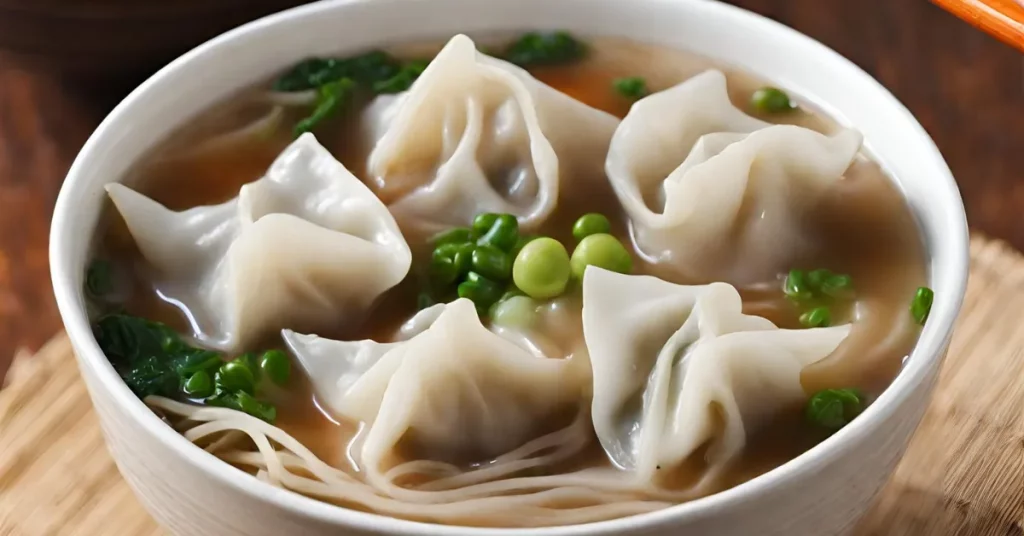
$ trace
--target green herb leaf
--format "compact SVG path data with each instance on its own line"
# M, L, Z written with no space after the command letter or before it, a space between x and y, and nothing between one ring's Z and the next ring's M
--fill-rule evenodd
M581 59L586 53L586 46L565 31L557 31L549 33L540 33L534 32L526 33L508 47L504 55L506 60L521 66L549 65L569 63Z
M400 64L395 58L382 51L372 51L365 54L344 59L330 58L311 58L297 64L274 83L273 87L274 91L292 92L309 90L347 78L369 85L392 78L400 71Z
M624 78L618 78L613 81L613 87L616 92L623 96L633 100L638 100L649 94L645 79L641 77L626 77Z
M919 325L924 325L930 313L934 297L934 293L929 287L919 287L916 292L910 308L911 313L916 321Z
M410 60L402 65L398 72L389 78L375 82L372 87L374 92L380 94L387 94L398 93L409 89L412 85L424 71L429 63L429 60Z
M310 131L325 120L335 115L348 101L355 87L355 83L348 77L343 79L320 86L318 90L316 105L311 115L299 122L294 129L294 135L297 137L302 134Z
M857 389L829 389L820 391L811 396L805 408L805 416L809 423L833 432L842 428L855 418L864 408L864 397Z

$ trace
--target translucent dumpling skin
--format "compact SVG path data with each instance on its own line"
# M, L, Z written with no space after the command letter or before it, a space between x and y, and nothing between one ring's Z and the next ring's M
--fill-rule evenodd
M410 270L411 252L393 217L375 195L319 144L311 134L304 135L282 152L262 179L242 187L237 197L223 204L175 212L119 183L106 186L152 272L156 291L189 315L197 339L207 345L234 353L253 346L259 338L285 327L317 329L358 322L368 306L382 293L399 283Z
M430 459L490 459L541 435L550 417L560 410L571 409L579 405L589 372L584 360L550 358L538 355L483 326L471 301L463 299L422 311L407 324L424 330L405 341L383 344L367 341L334 341L286 331L283 337L312 381L318 397L335 413L370 426L359 452L359 462L369 470L377 470L403 438L410 439L421 449L420 454Z
M724 74L711 70L636 102L613 136L606 162L606 172L631 223L635 242L644 256L690 280L748 283L769 278L783 270L805 244L799 218L829 186L840 180L860 150L862 135L844 128L832 137L798 126L769 124L748 116L730 103Z
M705 455L709 468L703 478L710 479L742 450L748 434L768 418L806 398L800 382L800 370L832 353L848 335L850 326L794 330L781 330L765 318L743 314L740 296L733 286L721 283L699 286L676 285L653 277L624 275L588 266L584 279L583 329L593 368L593 422L600 442L612 461L641 480L651 480L659 469L674 469L705 445L710 446Z
M468 224L477 213L494 212L515 214L524 228L534 228L548 217L558 202L561 179L593 166L593 155L605 153L618 120L609 114L587 106L534 79L528 72L510 63L479 53L469 38L461 34L451 39L407 93L378 97L363 114L368 136L375 144L368 161L368 173L400 222L421 228L432 229Z

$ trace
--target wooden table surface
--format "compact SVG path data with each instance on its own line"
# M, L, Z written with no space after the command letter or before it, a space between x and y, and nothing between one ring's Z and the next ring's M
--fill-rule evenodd
M739 5L782 22L826 43L876 77L906 104L936 140L958 180L972 227L1024 248L1024 181L1017 176L1024 171L1024 61L1018 52L977 31L924 0L732 0ZM0 57L0 377L18 347L36 349L61 327L50 287L47 254L48 231L53 205L64 174L81 145L119 96L115 91L93 96Z

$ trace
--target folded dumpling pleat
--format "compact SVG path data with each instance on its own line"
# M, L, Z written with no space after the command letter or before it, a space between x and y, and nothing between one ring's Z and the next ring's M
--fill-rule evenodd
M752 282L785 270L806 241L799 218L836 181L840 180L860 150L862 136L854 130L842 129L832 137L792 125L772 125L748 116L730 104L725 77L720 71L707 71L667 90L655 93L635 103L612 137L605 170L632 224L635 242L647 259L669 266L686 278L705 281L724 280L736 283Z
M599 177L602 170L593 164L593 156L604 154L619 119L585 105L540 82L520 67L478 52L470 38L458 34L439 53L407 93L378 97L364 113L369 138L376 143L368 159L368 173L400 222L431 230L454 225L465 225L481 212L515 213L524 228L534 228L550 214L559 199L560 176L579 175L584 168Z
M592 418L599 440L613 462L639 479L654 479L659 468L667 471L680 465L704 446L709 478L742 451L748 435L772 416L803 401L806 396L799 381L802 368L831 354L849 333L849 326L795 330L780 329L767 319L743 314L740 296L733 286L721 283L699 286L680 286L653 277L624 275L588 266L584 279L583 329L593 368Z
M107 185L107 191L128 226L142 255L153 270L156 289L163 298L183 309L192 322L196 338L207 345L229 351L238 351L285 326L313 330L359 322L364 311L379 295L403 280L411 265L411 253L393 217L373 193L307 133L284 150L262 179L242 187L236 198L217 206L202 206L176 213L121 184Z
M430 326L405 341L384 344L371 341L336 341L284 331L283 338L313 383L318 400L333 413L369 426L358 453L359 463L377 470L403 439L410 440L421 455L429 459L486 459L504 453L543 433L552 416L578 405L590 373L586 360L541 357L482 326L473 303L464 298L426 310L405 325Z

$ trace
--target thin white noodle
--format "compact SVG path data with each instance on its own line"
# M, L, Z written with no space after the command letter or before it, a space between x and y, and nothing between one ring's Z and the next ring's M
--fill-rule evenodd
M561 475L503 478L525 468L542 467L564 459L586 446L585 420L578 419L565 428L532 441L478 469L451 475L457 468L449 464L421 461L407 462L364 482L345 471L329 466L286 432L254 417L230 409L196 406L158 397L148 397L145 402L153 408L197 424L183 433L192 442L224 434L210 445L222 445L214 453L229 463L254 468L257 478L304 495L408 519L475 525L486 519L488 525L515 526L548 526L591 522L651 511L670 506L671 502L639 497L654 497L653 488L639 486L614 469L585 470ZM402 488L394 483L394 478L414 474L413 467L450 475L416 489ZM233 449L221 442L233 434L246 434L256 447L256 452Z

